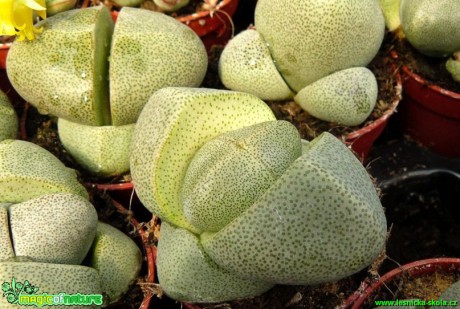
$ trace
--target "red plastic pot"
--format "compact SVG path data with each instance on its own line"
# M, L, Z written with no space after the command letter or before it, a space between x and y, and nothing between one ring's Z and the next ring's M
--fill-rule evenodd
M223 0L218 3L214 9L199 12L193 14L174 17L179 21L188 26L202 39L208 53L214 45L225 45L232 36L234 28L232 17L238 6L239 0ZM115 22L118 16L118 11L114 10L111 13ZM85 3L82 7L86 6L90 3Z
M401 68L404 89L402 102L399 111L399 123L402 131L434 152L449 157L460 157L460 124L460 93L452 92L431 83L419 75L411 71L411 69L404 65ZM398 58L397 52L393 51L392 55L394 59Z
M5 69L6 67L6 60L9 49L12 43L3 43L5 44L0 44L0 69Z
M395 79L396 83L395 87L396 91L396 96L394 100L389 107L382 116L373 122L356 131L350 133L344 137L345 143L350 146L352 150L356 153L363 163L366 160L375 140L378 138L386 126L388 122L389 118L396 110L401 99L402 87L402 80L401 75L397 72L395 72Z
M237 9L239 0L222 0L216 5L215 9L208 11L204 11L189 15L176 17L177 20L189 26L202 40L208 52L209 52L213 45L225 45L232 36L233 35L234 27L232 17L236 10Z
M440 271L446 273L456 273L460 272L460 258L434 258L432 259L428 259L416 261L402 266L392 270L379 278L379 280L371 283L367 282L363 282L358 290L354 292L351 296L347 298L341 308L346 309L358 309L363 308L363 305L374 296L376 296L379 291L384 288L392 281L403 275L409 275L413 277L419 277L425 275L429 275L437 271Z

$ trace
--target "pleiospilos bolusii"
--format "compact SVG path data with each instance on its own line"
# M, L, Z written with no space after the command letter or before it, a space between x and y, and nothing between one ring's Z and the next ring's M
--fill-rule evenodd
M0 202L19 203L46 194L63 192L72 193L83 197L88 198L88 194L86 190L78 181L76 171L67 167L52 154L43 148L30 142L18 140L5 140L0 143Z
M129 160L124 149L131 143L132 127L145 103L154 91L169 86L198 87L201 83L207 70L207 56L205 48L199 37L187 26L165 14L142 9L125 7L121 9L115 25L106 6L97 6L92 8L70 10L53 16L38 23L36 27L43 27L43 31L37 39L31 42L14 42L8 55L7 73L12 84L19 94L43 113L49 113L65 120L60 126L59 134L64 147L82 166L98 176L106 177L121 174L128 171ZM94 129L93 126L113 126L114 128ZM113 140L115 130L118 137L119 144ZM110 156L110 164L105 163Z
M158 278L165 293L176 299L191 302L218 302L258 295L276 284L314 284L341 279L362 269L371 263L383 249L386 232L386 220L372 181L362 165L345 145L329 133L324 133L311 142L302 141L291 123L277 120L265 103L256 97L245 93L219 90L170 87L159 90L149 100L139 118L133 137L133 153L131 159L132 178L137 192L144 205L162 219L162 227L158 247Z
M98 217L95 209L88 199L88 194L83 186L78 182L75 171L66 167L53 154L33 143L17 140L0 141L0 277L6 284L13 279L24 287L26 281L40 288L40 293L97 294L103 292L109 297L105 299L105 304L118 300L138 275L142 261L140 250L130 238L114 228L98 222ZM7 299L5 294L0 300L0 308L22 308L20 305L6 305L13 295ZM92 267L79 266L88 255L92 257ZM101 304L95 304L89 308L99 308ZM15 287L12 292L17 296L18 291ZM69 306L56 306L56 308L69 308ZM88 308L82 305L71 308Z
M241 32L227 44L219 61L219 75L224 85L233 90L251 93L265 100L285 100L293 97L295 93L303 92L299 99L305 97L305 93L311 90L313 83L322 81L315 86L315 94L311 95L307 103L298 103L309 112L315 110L314 116L325 121L333 121L343 125L354 125L362 123L370 113L377 101L369 102L369 98L353 96L355 89L362 86L362 82L366 79L366 84L376 84L375 77L362 69L355 71L353 75L339 74L342 70L368 65L378 52L384 36L385 22L379 2L374 0L355 1L331 0L320 1L312 0L258 0L255 13L255 28ZM319 95L332 93L337 90L336 83L348 88L336 96L336 100ZM369 110L356 112L351 106L364 106L368 106ZM333 78L325 79L333 73Z
M409 43L421 53L428 56L435 57L445 57L451 55L455 52L460 50L460 13L460 2L456 0L433 1L429 0L400 0L400 17L402 29Z

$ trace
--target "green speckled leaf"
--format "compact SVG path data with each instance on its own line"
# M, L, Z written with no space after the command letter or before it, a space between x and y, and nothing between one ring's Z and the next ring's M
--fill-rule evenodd
M88 199L88 194L84 186L79 183L75 170L68 168L52 154L43 148L30 142L18 140L6 140L0 143L0 201L15 203L25 201L46 194L62 192L66 192L76 194Z
M236 276L222 269L211 260L209 258L203 250L197 237L191 233L183 229L171 227L168 223L162 222L161 229L161 236L158 244L157 267L159 282L162 288L167 295L177 300L189 302L219 302L254 296L258 295L270 289L273 285L262 282L255 282L239 278Z
M18 127L18 119L13 107L10 102L6 94L0 90L0 141L7 139L15 139L17 135Z
M134 282L138 275L141 267L142 259L141 251L134 241L122 232L112 226L105 223L99 222L97 226L97 233L90 253L91 255L90 266L96 269L100 275L102 290L109 298L109 303L117 301L128 289L130 285Z
M446 57L460 50L460 1L456 0L432 1L434 0L401 0L400 7L400 17L402 29L409 43L421 53L431 57Z
M284 100L290 98L294 95L278 72L265 42L259 33L255 30L250 29L242 32L229 41L222 53L219 62L219 75L224 85L228 88L233 90L251 93L264 100Z
M14 249L17 256L27 256L32 258L36 261L65 264L80 264L88 252L95 236L97 223L97 214L93 205L83 197L67 193L59 193L55 194L45 195L9 207L10 225Z
M154 92L164 87L173 86L196 87L200 85L206 72L208 59L203 43L197 35L186 25L165 14L142 9L124 7L119 13L113 36L110 60L110 100L113 125L121 125L135 123L143 107Z
M319 119L330 122L335 122L340 125L351 126L355 126L364 122L373 110L377 100L378 90L378 86L377 81L373 73L368 69L364 67L356 67L342 70L322 78L304 88L295 96L294 100L305 110L310 114Z
M381 45L384 36L385 22L381 8L378 0L294 0L259 0L255 12L255 27L267 43L278 70L291 88L296 92L315 81L336 71L355 66L366 66L376 55Z
M155 93L144 108L137 123L133 137L130 162L131 174L137 192L144 205L163 220L181 227L197 232L197 228L188 223L183 213L180 195L182 183L188 166L196 151L209 140L223 133L266 121L275 120L275 116L265 103L253 95L237 92L200 88L180 88L172 87L161 89Z
M383 249L386 235L386 220L378 196L366 170L346 146L329 133L324 133L309 144L305 154L295 161L269 190L250 208L218 233L202 235L202 242L205 252L221 267L245 278L283 284L314 284L338 280L359 271L371 263Z
M135 124L131 124L122 126L103 126L97 127L84 125L68 121L61 118L58 122L58 129L59 137L64 147L82 167L96 175L104 177L119 175L129 171L129 163L130 147Z
M14 252L12 246L10 232L9 228L8 211L9 204L4 203L0 203L0 261L10 258L15 257Z
M188 220L195 226L204 231L218 231L252 205L284 172L289 165L301 155L301 143L299 133L293 125L285 121L269 121L225 133L208 142L196 153L187 170L183 185L182 196L184 212Z
M50 294L58 294L62 293L71 294L101 294L100 279L96 270L92 268L78 265L69 265L31 262L0 262L0 282L11 282L14 276L16 282L23 283L27 280L33 286L38 288L37 294L45 293ZM0 308L11 309L23 309L28 307L9 304L6 297L0 297ZM96 305L88 306L52 306L49 308L58 309L88 309L101 308Z
M106 6L98 6L90 8L70 10L53 16L37 23L37 27L43 27L43 31L35 41L15 41L9 51L7 61L7 71L9 79L16 90L24 99L37 107L39 111L77 122L95 125L105 125L110 123L110 118L108 92L108 59L113 22Z

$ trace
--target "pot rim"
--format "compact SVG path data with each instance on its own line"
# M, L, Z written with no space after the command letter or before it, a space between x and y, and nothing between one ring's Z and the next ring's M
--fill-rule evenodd
M9 49L11 47L12 43L13 42L9 42L7 43L1 43L0 46L0 50L5 49Z
M453 265L455 270L460 270L460 258L455 258L443 257L441 258L432 258L414 261L396 268L388 272L379 278L378 281L373 282L363 281L357 291L356 291L346 299L341 307L343 309L357 309L362 308L363 303L379 288L387 282L392 280L404 272L408 272L412 275L429 274L435 271L439 267L444 270L452 269Z
M346 135L345 140L352 143L356 139L361 136L373 130L381 125L387 121L390 116L394 113L398 105L402 98L402 79L401 75L394 64L391 65L393 69L396 82L396 86L395 87L396 91L395 98L391 103L389 107L383 114L383 115L374 121L363 127Z
M445 89L437 85L430 83L424 78L418 74L412 71L408 66L402 64L401 68L406 75L413 79L420 84L431 89L432 90L446 96L451 97L458 100L460 99L460 93L459 93ZM393 49L390 54L393 59L398 59L399 57L398 53Z

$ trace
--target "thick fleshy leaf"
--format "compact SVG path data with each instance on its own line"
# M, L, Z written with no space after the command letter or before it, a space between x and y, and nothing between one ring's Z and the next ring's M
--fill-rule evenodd
M97 214L93 205L86 199L77 195L66 193L59 193L46 195L10 206L9 209L10 227L14 250L17 256L27 256L32 258L36 261L53 263L80 265L89 250L96 234Z
M307 145L306 152L290 166L278 180L254 205L216 234L204 233L201 238L205 252L222 268L245 278L283 284L314 284L341 279L362 269L371 263L383 249L386 235L386 218L372 182L366 170L347 147L329 133L324 133Z
M460 1L456 0L433 1L431 0L401 0L400 7L400 18L403 31L409 43L421 53L431 57L446 57L459 50L460 50Z
M58 122L58 129L59 137L64 147L81 166L93 174L104 177L119 175L129 171L129 163L130 147L135 124L119 126L90 126L72 122L66 120L61 118Z
M187 170L183 184L182 197L184 212L188 220L195 226L204 231L218 231L249 207L281 176L291 163L301 155L301 143L299 133L293 125L285 121L269 121L225 133L208 142L196 153Z
M180 193L184 177L188 166L197 150L208 141L223 133L266 121L275 120L275 116L265 103L253 95L237 92L200 88L187 88L172 87L161 89L154 94L144 108L136 125L131 151L130 166L132 178L137 192L144 205L163 220L178 226L197 232L197 228L192 226L185 217L182 206Z
M206 72L208 60L204 45L196 33L186 25L165 14L142 9L124 7L118 15L113 36L110 59L110 103L113 125L121 125L135 123L142 109L153 93L161 88L173 86L182 87L198 87L202 82Z
M211 260L203 250L197 236L183 229L173 227L167 223L163 222L161 226L161 236L158 244L157 267L159 282L165 293L174 299L189 302L220 302L259 295L274 286L270 283L258 282L242 279L237 276L222 269ZM234 252L235 256L239 253Z
M7 139L15 139L17 135L18 129L18 119L14 109L9 100L6 94L0 90L0 141Z
M285 82L278 71L274 63L269 50L262 36L255 30L250 29L242 32L229 41L222 53L219 62L219 76L225 86L230 89L250 93L264 100L286 100L294 95Z
M36 24L37 28L44 28L39 39L29 42L14 42L8 53L7 66L8 77L14 87L22 97L36 107L43 113L47 113L73 121L93 125L110 125L108 77L108 60L111 36L113 29L113 21L108 10L105 6L97 6L92 8L70 10L53 16Z
M97 270L101 278L102 291L109 297L108 303L116 302L128 289L130 285L134 282L138 275L142 264L142 255L140 249L132 239L122 232L109 224L98 222L96 236L90 254L90 266Z
M319 119L330 122L335 122L341 125L350 126L354 126L363 123L373 110L377 100L378 90L377 80L372 72L368 69L364 67L358 67L342 70L320 79L304 88L295 96L294 100L305 110L310 114Z
M319 0L258 0L255 12L255 27L264 39L269 49L276 66L288 85L296 92L317 80L339 70L356 66L366 66L376 55L382 43L386 23L378 0L355 1Z
M46 194L65 192L79 195L88 199L88 194L84 186L78 181L76 171L67 167L55 156L43 148L33 143L19 140L6 140L0 143L0 201L15 203L22 202Z

